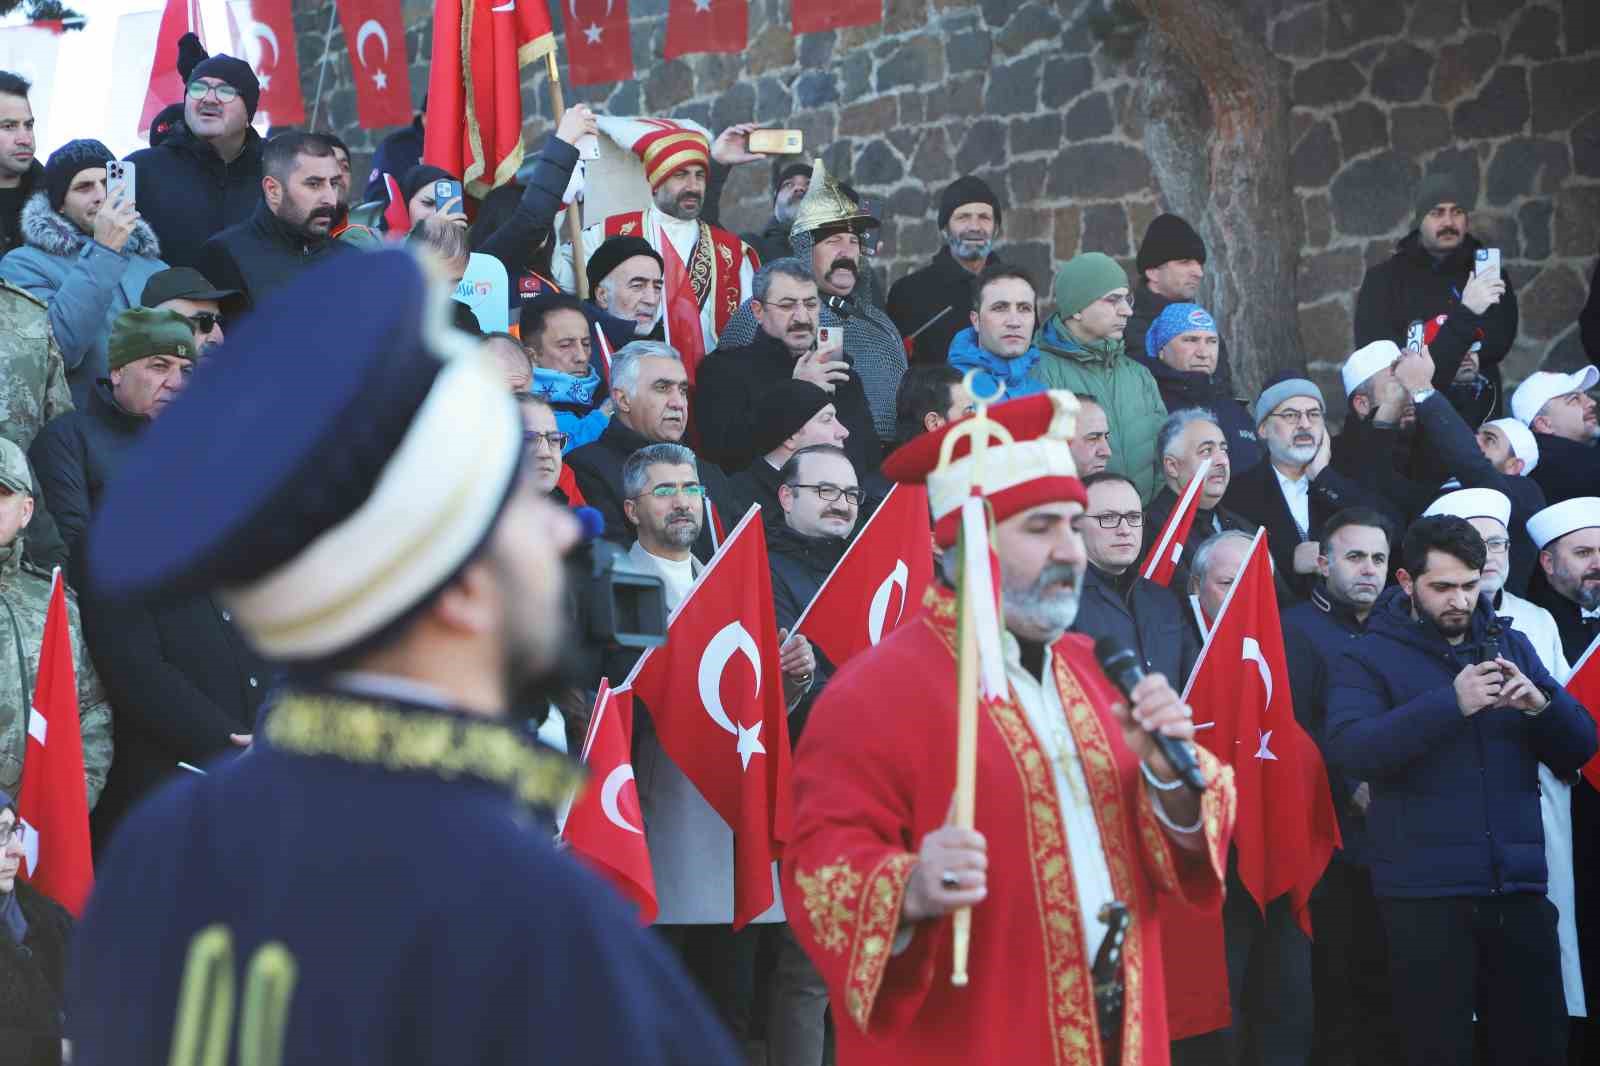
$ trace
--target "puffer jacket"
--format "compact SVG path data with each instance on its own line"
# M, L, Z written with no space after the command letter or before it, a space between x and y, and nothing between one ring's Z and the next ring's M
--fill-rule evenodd
M1480 599L1463 644L1451 646L1431 623L1411 617L1411 599L1396 586L1382 594L1368 620L1366 634L1349 643L1330 671L1325 749L1335 768L1349 779L1370 783L1374 816L1369 826L1374 890L1379 897L1415 898L1496 895L1510 892L1547 893L1547 878L1538 777L1540 761L1560 776L1576 772L1597 752L1595 721L1547 672L1526 637ZM1497 649L1552 699L1547 709L1532 718L1512 708L1490 707L1466 718L1459 708L1453 681L1465 666L1485 658L1492 624L1499 626Z
M167 268L156 234L144 220L138 221L120 253L101 245L60 212L51 209L46 193L38 193L29 200L20 218L25 245L6 254L0 262L0 276L47 303L52 330L63 357L75 406L84 405L94 382L107 375L107 342L114 320L123 310L140 305L144 286L152 275Z
M963 373L975 370L974 385L978 395L987 397L993 394L997 381L1005 386L1004 399L1015 399L1045 391L1047 387L1036 372L1043 355L1037 346L1032 346L1020 356L1007 358L988 351L979 344L975 329L969 326L957 333L950 344L948 359L950 365Z
M1043 355L1035 374L1050 388L1094 395L1106 413L1111 434L1112 455L1107 468L1132 480L1143 502L1148 505L1163 484L1156 468L1156 437L1168 413L1151 371L1139 361L1125 355L1118 344L1110 356L1085 349L1055 317L1051 318L1042 329L1037 343Z
M224 162L210 144L183 128L158 146L134 151L127 159L136 164L136 202L141 215L159 237L166 260L173 266L199 266L199 252L207 240L226 228L246 220L261 199L262 158L263 140L253 129L247 129L242 153L231 162ZM213 285L219 280L208 276Z

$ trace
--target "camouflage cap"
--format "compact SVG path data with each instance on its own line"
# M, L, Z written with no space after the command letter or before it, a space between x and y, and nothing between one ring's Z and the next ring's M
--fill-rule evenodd
M20 492L31 496L34 492L31 474L25 454L20 447L8 439L0 437L0 485L14 492Z
M196 358L197 352L192 327L187 318L175 311L133 307L120 313L114 321L108 343L108 367L115 370L137 360L156 355L167 355L189 360Z

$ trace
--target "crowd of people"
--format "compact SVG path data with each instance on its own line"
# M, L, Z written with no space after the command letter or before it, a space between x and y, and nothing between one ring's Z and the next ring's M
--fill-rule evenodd
M1417 189L1415 227L1363 280L1339 397L1292 369L1243 394L1220 323L1200 302L1208 249L1190 220L1163 213L1142 237L1132 278L1111 256L1086 249L1041 279L1005 259L1002 197L973 175L940 191L932 261L883 288L872 258L878 220L850 187L816 165L751 152L748 124L713 134L688 120L620 118L571 107L522 172L468 211L458 176L419 161L425 112L383 146L356 202L349 148L329 133L251 128L261 88L247 63L183 50L186 96L121 182L105 145L77 139L36 161L28 83L0 71L0 585L15 652L0 661L0 1060L165 1062L183 950L156 935L217 895L252 894L259 864L305 847L300 875L351 879L351 895L319 890L316 904L360 924L359 905L451 930L449 978L492 956L502 981L593 949L609 959L556 1001L604 998L628 1017L586 1049L583 1061L846 1063L987 1059L1199 1064L1565 1064L1600 1049L1588 1023L1600 993L1600 799L1580 771L1596 753L1596 724L1563 687L1600 632L1600 294L1592 289L1582 330L1594 367L1503 375L1519 326L1515 291L1471 229L1471 192L1438 175ZM319 778L273 779L283 753L339 754L315 722L354 697L431 705L425 669L470 695L486 640L523 641L530 672L549 675L560 629L585 617L582 588L554 595L576 507L678 606L752 504L764 520L795 776L796 846L782 867L782 900L746 927L734 928L734 833L658 743L649 706L636 704L633 765L660 909L652 933L633 940L607 927L612 900L565 902L559 939L472 928L472 912L592 893L563 856L451 873L496 887L430 901L422 919L384 887L404 866L346 862L293 829L329 817L350 834L419 815L420 794L385 792L344 809ZM1320 752L1343 839L1300 921L1288 897L1252 902L1226 842L1230 778L1196 802L1150 736L1192 736L1181 692L1261 529L1270 551L1296 718ZM1031 757L1053 770L1012 796L1003 785L984 834L946 828L955 744L911 707L953 705L953 528L976 475L936 467L937 446L981 406L1011 431L1016 483L993 497L1011 707L979 777ZM16 806L53 567L67 574L87 793L96 855L113 861L75 961L98 972L68 977L71 917L16 877L23 846ZM939 572L924 628L837 664L793 629L892 484L927 484ZM387 1010L293 1022L291 1045L351 1061L501 1061L490 1048L537 1048L557 1062L571 1037L500 1017L457 1046L447 1032L380 1056L408 1028ZM637 155L651 198L561 239L585 136L606 136ZM1171 893L1221 934L1225 1011L1187 1013L1171 993L1193 961L1153 932ZM615 646L562 672L558 692L518 715L576 756L602 679L625 677L640 650ZM430 339L420 275L382 252L400 245L451 287L483 256L505 268L506 329L452 303L449 342ZM1115 898L1134 910L1113 1021L1078 994L1099 940L1090 917ZM771 163L772 218L744 236L719 225L719 197L734 167ZM519 455L496 452L497 401L434 357L466 336L521 420ZM353 988L400 958L381 932L319 949L318 964ZM940 970L949 913L976 904L975 999L961 1000ZM1143 563L1203 467L1194 518L1169 585L1146 577ZM1067 633L1134 648L1148 683L1120 698ZM433 1018L478 1017L471 984L406 1002ZM258 909L240 923L259 942L315 926ZM447 848L461 856L498 838L475 814ZM467 546L526 601L476 587ZM180 766L239 783L197 807L195 787ZM501 502L518 464L540 511ZM326 320L360 296L360 337ZM1039 894L1014 871L1054 857ZM220 464L238 461L238 485L211 498ZM409 490L411 518L368 514ZM364 723L400 745L380 706ZM134 861L134 842L181 855ZM1077 704L1099 708L1103 730L1074 717ZM150 981L133 959L166 952ZM410 536L404 557L367 547ZM338 696L304 696L308 676Z

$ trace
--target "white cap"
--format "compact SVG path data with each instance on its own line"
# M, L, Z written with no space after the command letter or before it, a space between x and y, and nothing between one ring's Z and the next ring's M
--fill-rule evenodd
M1512 395L1510 403L1512 415L1529 426L1551 399L1576 391L1587 391L1600 382L1600 369L1590 365L1572 373L1541 371L1529 375L1517 388Z
M1588 496L1571 498L1547 507L1536 513L1528 520L1527 529L1535 544L1542 550L1552 542L1573 531L1593 527L1600 527L1600 497Z
M1538 464L1540 455L1536 439L1530 429L1522 422L1514 418L1500 418L1485 423L1485 428L1493 427L1505 436L1513 455L1525 462L1521 476L1529 476Z
M1504 526L1509 526L1511 506L1508 496L1498 490L1483 488L1468 488L1450 492L1436 499L1424 512L1423 517L1444 516L1453 516L1465 519L1484 517L1495 519Z
M1342 381L1347 399L1357 389L1374 375L1392 366L1401 356L1400 348L1391 340L1378 340L1360 348L1346 359L1341 369Z

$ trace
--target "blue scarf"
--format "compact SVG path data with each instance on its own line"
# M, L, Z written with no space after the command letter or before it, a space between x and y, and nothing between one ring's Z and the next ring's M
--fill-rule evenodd
M535 367L530 392L543 398L552 405L564 405L587 410L596 406L594 397L601 383L601 378L597 367L591 363L588 375L582 379L562 372Z
M978 396L988 396L994 392L996 380L1005 386L1005 399L1013 399L1045 391L1047 386L1032 374L1043 355L1036 346L1031 346L1022 355L1008 358L990 352L980 346L974 329L970 326L957 333L951 343L948 358L950 366L962 371L976 370L974 385Z

